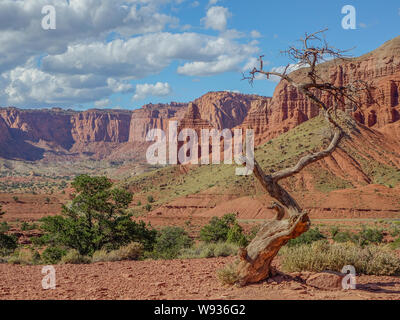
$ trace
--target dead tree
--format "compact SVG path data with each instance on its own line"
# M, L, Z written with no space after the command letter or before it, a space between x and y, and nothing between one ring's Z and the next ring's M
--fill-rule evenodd
M251 82L259 75L263 75L267 77L275 76L295 87L301 93L313 103L318 106L327 124L331 128L332 134L331 142L327 148L319 152L303 156L295 166L270 174L266 174L255 159L253 173L268 194L277 201L272 204L272 208L277 212L274 220L265 222L251 243L239 252L240 262L237 270L239 279L237 283L241 285L258 282L270 276L271 272L271 263L278 252L289 240L297 237L308 230L311 224L307 212L301 208L294 198L278 183L282 180L294 175L302 170L307 166L331 154L339 144L344 133L343 129L337 120L336 113L337 108L343 109L347 106L358 107L360 103L360 93L364 90L368 91L368 85L360 81L355 81L345 86L336 86L328 81L321 78L318 72L318 64L328 59L346 59L344 52L328 46L323 36L326 30L322 30L312 34L306 34L299 47L290 47L285 53L301 67L305 68L306 77L299 81L287 73L289 64L283 73L275 72L268 72L263 70L263 59L261 55L259 68L254 68L246 78ZM322 95L328 96L329 104L322 101ZM243 158L244 163L247 158ZM286 214L288 218L284 219Z

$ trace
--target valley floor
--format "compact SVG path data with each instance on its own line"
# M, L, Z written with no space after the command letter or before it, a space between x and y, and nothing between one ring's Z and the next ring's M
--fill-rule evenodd
M166 299L187 299L234 300L239 299L262 300L313 300L317 299L326 300L346 300L350 299L363 300L375 299L388 300L400 300L400 277L357 276L357 290L348 290L330 291L313 288L305 284L302 280L302 274L296 274L280 275L268 281L242 288L221 285L216 276L216 270L222 268L226 263L231 262L233 258L213 258L209 259L140 261L98 263L89 265L56 265L56 289L44 290L41 283L44 276L41 272L43 266L22 266L6 264L0 264L0 299L77 299L81 300L100 299Z

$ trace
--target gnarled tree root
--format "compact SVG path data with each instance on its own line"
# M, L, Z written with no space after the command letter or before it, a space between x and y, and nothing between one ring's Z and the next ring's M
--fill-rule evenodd
M242 249L239 255L241 260L237 268L239 279L236 283L242 286L251 283L255 283L263 280L269 277L271 272L271 265L272 261L277 254L281 247L285 245L289 240L297 237L308 230L310 226L310 221L307 213L305 212L298 215L288 218L290 219L269 221L264 224L256 236L246 249Z

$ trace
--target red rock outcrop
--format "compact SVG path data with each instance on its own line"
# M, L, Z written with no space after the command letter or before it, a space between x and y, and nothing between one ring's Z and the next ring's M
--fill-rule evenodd
M175 103L168 104L149 104L144 106L140 109L134 110L132 113L130 125L129 136L129 142L145 142L146 135L149 130L159 128L157 129L167 130L169 121L174 119L176 120L182 118L186 112L187 104Z
M356 80L363 80L369 82L372 87L371 96L364 95L362 109L355 112L354 117L361 123L369 127L381 128L400 119L399 93L400 87L400 37L397 37L371 52L360 57L344 60L334 60L318 65L318 72L320 77L337 85L345 85ZM281 81L276 88L271 103L267 108L268 128L265 138L272 138L319 114L319 109L294 88L285 81ZM308 68L304 68L291 73L291 77L299 81L303 79ZM323 98L324 102L328 102L326 98Z
M309 101L293 87L282 81L276 87L273 98L229 92L210 92L194 101L199 114L188 116L188 103L150 104L133 111L92 110L81 112L60 109L46 110L22 110L14 108L0 108L0 157L31 159L41 158L46 151L54 155L76 153L97 154L99 158L108 156L121 148L131 157L134 151L128 149L143 145L147 133L150 129L159 128L167 131L169 120L181 121L180 125L191 126L198 129L203 125L219 129L239 127L254 129L256 134L256 144L262 143L319 114L319 109ZM327 62L318 66L320 77L339 85L344 85L356 79L369 81L374 88L371 93L372 98L365 95L362 108L354 113L354 117L361 123L386 133L390 132L387 126L400 120L400 37L396 37L371 53L353 59ZM301 81L308 69L301 69L290 74L294 78ZM121 145L130 144L126 147Z
M125 112L124 111L114 112L102 112L95 110L89 110L81 113L77 113L71 116L71 132L72 138L75 143L100 142L115 142L120 143L129 141L129 133L131 114L129 111Z
M242 124L252 106L252 102L258 100L263 97L255 95L247 95L231 92L210 92L195 100L194 102L198 107L202 119L207 120L213 127L221 130L226 128L230 129L239 125Z

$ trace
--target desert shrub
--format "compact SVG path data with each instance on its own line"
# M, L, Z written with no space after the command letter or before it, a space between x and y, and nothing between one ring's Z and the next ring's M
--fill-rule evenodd
M330 244L325 241L320 241L307 245L302 245L295 247L283 247L280 252L282 268L288 272L312 271L317 272L328 270L341 272L344 265L351 265L355 267L357 273L371 275L400 275L400 259L389 249L385 247L373 245L362 247L353 243L336 243Z
M356 236L347 231L345 232L337 232L333 238L334 241L337 242L341 243L348 242L355 242L356 240Z
M330 228L330 233L332 238L334 238L339 232L339 227L335 226L334 226Z
M153 207L149 204L146 204L145 207L146 211L150 212L152 208Z
M104 249L94 252L92 259L92 262L108 262L112 261L133 260L137 260L141 258L143 254L143 244L133 242L116 250L108 251Z
M110 251L113 253L117 256L119 260L137 260L142 257L143 251L143 245L139 243L133 242L127 245L122 247L117 250Z
M208 258L217 257L224 256L222 257L232 256L236 255L238 251L238 245L231 243L224 242L214 243L205 243L203 242L195 246L189 248L185 248L180 251L179 258L182 259Z
M24 231L34 230L38 228L38 225L34 223L30 224L26 222L23 222L21 225L21 230Z
M29 265L39 264L41 260L40 254L36 251L31 249L25 249L21 249L16 251L8 258L8 263L14 264Z
M3 255L7 255L14 251L18 246L16 237L12 235L8 235L4 233L0 233L0 256Z
M237 223L235 223L229 230L227 234L227 242L236 244L242 247L245 247L248 243L248 241L245 235L241 226Z
M3 233L9 231L10 227L7 222L3 221L5 222L0 223L0 233Z
M154 199L152 195L149 195L147 198L148 203L153 203L154 201Z
M158 232L152 255L153 258L169 259L173 259L177 257L181 249L190 247L193 245L193 241L188 235L184 229L179 227L166 227Z
M326 238L319 230L318 228L314 228L316 229L311 229L306 232L302 234L298 237L294 239L289 240L287 246L292 247L301 245L306 244L310 244L316 241L318 241Z
M126 212L128 206L132 199L132 194L122 189L112 189L112 183L105 177L92 177L85 175L76 177L72 184L76 191L71 204L63 207L63 216L58 216L46 217L41 220L41 229L46 233L39 239L35 240L36 244L42 243L52 246L60 246L72 249L76 249L81 255L90 255L106 246L108 251L117 249L132 242L141 242L146 250L152 250L157 231L147 225L143 221L138 222L132 221L131 215Z
M261 228L261 226L260 225L256 225L251 228L250 233L248 236L248 240L249 242L253 240L254 239Z
M391 242L389 246L391 247L389 248L395 249L399 249L400 247L400 238L395 239L392 243Z
M380 243L383 241L384 235L382 230L375 228L371 228L363 227L361 231L357 236L358 243L363 246L366 245L373 243Z
M64 264L86 264L91 262L91 259L87 256L82 255L75 249L70 249L61 259L61 263Z
M235 263L231 263L227 264L224 268L218 270L217 273L217 277L223 284L232 285L236 283L239 279L239 277L237 271L237 262Z
M110 261L109 252L107 250L103 249L102 249L94 252L92 256L92 262L105 262Z
M60 262L62 258L66 253L66 250L58 247L47 247L43 252L41 256L44 263L51 264L56 264Z
M223 218L213 217L209 224L204 226L200 231L200 239L206 243L213 242L218 242L227 240L228 233L231 228L236 222L236 218L235 214L227 214L222 217Z

